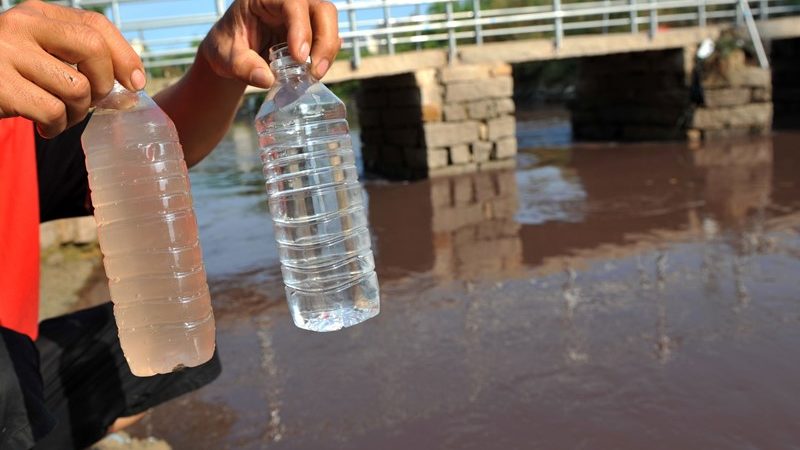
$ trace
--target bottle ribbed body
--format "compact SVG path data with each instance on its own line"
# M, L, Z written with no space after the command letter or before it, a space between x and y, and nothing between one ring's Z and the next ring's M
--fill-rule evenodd
M100 247L102 252L122 348L132 372L139 376L148 376L202 364L212 357L215 346L215 328L191 195L188 175L177 133L169 118L144 94L139 94L136 105L128 109L97 109L82 137Z
M293 79L278 78L256 120L271 214L274 224L288 303L294 322L298 327L314 331L331 331L354 325L377 315L379 311L379 290L362 192L358 179L345 111L344 104L323 85L303 72Z

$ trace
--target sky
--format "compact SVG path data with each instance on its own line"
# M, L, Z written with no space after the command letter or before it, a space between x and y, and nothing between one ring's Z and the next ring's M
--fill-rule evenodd
M158 19L160 18L189 16L199 14L213 14L216 10L216 2L212 0L142 0L140 1L120 3L120 16L123 24L133 21ZM163 39L170 40L170 38L195 36L201 38L210 29L211 23L205 24L159 29L151 29L139 31L125 31L124 35L130 40L137 38L147 41L153 39ZM357 11L357 20L383 18L383 11L380 7L375 9ZM173 48L185 48L190 45L186 41L165 43L158 45L149 45L150 50L160 50ZM413 6L390 7L390 14L394 17L410 15L414 10ZM347 13L340 11L339 19L340 23L346 22L348 18ZM109 7L105 13L110 19L112 14ZM426 5L421 5L421 11L427 10ZM228 0L224 3L229 6L232 0ZM342 30L347 28L342 26Z

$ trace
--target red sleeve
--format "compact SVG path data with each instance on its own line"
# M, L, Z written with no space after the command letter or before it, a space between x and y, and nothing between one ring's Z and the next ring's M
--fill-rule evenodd
M39 266L39 207L35 144L33 126L30 121L20 118L0 119L0 325L35 338L38 332Z

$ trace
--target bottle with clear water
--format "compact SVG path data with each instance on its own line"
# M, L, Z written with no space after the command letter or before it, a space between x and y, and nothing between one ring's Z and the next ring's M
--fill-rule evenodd
M117 83L109 95L99 102L82 136L95 219L122 348L132 372L138 376L148 376L200 365L212 357L215 346L215 327L186 166L176 130L171 120L144 92L130 92Z
M310 75L307 64L293 60L285 43L270 48L270 66L277 78L255 120L258 133L271 214L273 220L289 307L296 327L314 331L332 331L357 324L377 315L379 311L379 290L365 210L354 158L344 104L327 88Z

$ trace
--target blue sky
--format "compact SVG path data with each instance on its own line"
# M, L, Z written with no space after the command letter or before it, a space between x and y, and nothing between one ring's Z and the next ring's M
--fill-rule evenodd
M212 0L145 0L137 2L126 2L120 4L120 16L123 24L130 21L147 20L170 17L190 16L196 14L208 14L216 12L216 2ZM163 29L151 29L138 32L128 30L124 34L129 40L138 37L148 40L153 39L167 39L182 36L204 36L212 24L186 26ZM380 18L384 16L381 8L357 11L357 20ZM391 16L405 16L411 14L415 8L410 6L390 7ZM151 46L151 50L167 48L183 48L189 45L183 42L177 43L172 42L164 45ZM340 12L339 21L343 22L347 20L347 13ZM233 0L226 0L226 8ZM111 18L110 8L105 12ZM427 8L423 5L420 10L424 11Z

